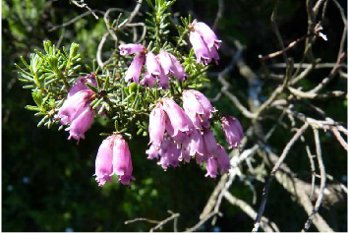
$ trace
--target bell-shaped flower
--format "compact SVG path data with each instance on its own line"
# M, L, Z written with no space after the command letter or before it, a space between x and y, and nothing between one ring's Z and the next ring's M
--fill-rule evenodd
M156 79L155 76L151 75L147 73L146 73L143 78L140 82L141 85L148 87L154 87L156 83Z
M230 159L224 148L220 145L218 145L217 150L215 154L216 160L217 158L218 166L219 164L220 173L223 174L228 172L231 166L230 163Z
M146 150L146 154L148 154L148 155L147 159L151 159L150 160L159 158L159 150L160 148L152 144L152 146L151 144L148 150Z
M218 39L216 35L210 27L206 24L202 22L198 22L194 21L192 25L194 30L195 31L199 33L202 37L208 48L210 49L214 47L218 50L221 45L222 41Z
M68 138L69 139L73 138L78 141L81 139L85 139L85 133L91 126L93 122L95 113L94 112L92 108L89 105L85 107L85 108L71 123L69 127L65 130L70 132L70 134Z
M129 55L138 53L145 52L146 49L145 48L142 44L123 44L119 46L120 54L121 55Z
M99 186L103 186L106 182L107 181L111 181L111 177L113 173L113 168L112 164L113 158L113 148L115 136L113 135L114 136L110 136L103 140L98 150L98 151L95 162L95 173L94 175L96 176L95 180L97 181Z
M217 39L217 38L214 32L205 24L201 22L197 22L196 20L191 24L190 33L190 41L194 50L197 59L197 63L202 62L207 65L209 63L213 60L217 62L219 58L217 51L221 44L221 41Z
M213 133L210 129L205 129L203 133L203 137L206 153L206 154L211 156L214 155L217 149L217 142Z
M89 105L90 102L94 94L92 90L88 89L84 90L82 90L67 98L61 107L58 112L58 117L63 125L66 125L72 122L81 112L85 110L86 106Z
M131 155L128 144L122 136L118 134L115 137L113 149L113 173L119 176L119 180L122 184L127 185L129 185L131 180L133 179L132 174L133 169Z
M96 86L96 82L95 75L93 74L87 74L89 75L82 76L77 79L69 91L68 96L69 97L70 97L79 91L84 90L86 90L90 88L86 85L88 84L92 86Z
M133 59L133 60L125 74L125 80L126 82L130 82L132 81L136 83L140 82L139 81L139 78L141 74L142 68L145 62L145 57L144 53L138 53Z
M164 71L164 72L166 75L170 74L172 75L176 78L181 81L184 81L186 77L186 73L185 73L184 69L181 64L175 56L163 50L161 50L159 54L156 57Z
M202 157L203 157L206 152L204 142L203 137L199 131L195 130L193 130L191 134L190 143L189 142L190 154L191 156L198 155Z
M165 121L167 116L163 109L161 104L157 103L156 107L151 111L149 118L149 125L148 130L150 139L150 143L151 143L156 146L160 147L160 145L163 139L165 130Z
M150 75L152 75L159 78L159 86L164 89L167 89L169 86L169 79L167 75L165 73L162 67L159 63L158 59L156 57L152 52L148 52L146 56L146 65L147 73Z
M205 95L200 92L196 90L186 90L184 91L183 92L183 107L186 113L189 117L197 129L202 129L204 125L206 127L210 126L208 119L212 118L212 113L216 111L215 110L210 102Z
M211 157L207 160L206 167L207 172L205 176L210 176L211 178L215 178L217 176L218 170L218 164L217 160L213 157Z
M169 166L176 167L179 165L179 158L181 154L181 150L178 146L172 139L168 138L167 138L162 145L160 152L160 159L158 163L160 165L161 165L164 170L168 170L167 169Z
M173 137L177 136L179 132L187 132L192 131L193 127L192 123L182 108L173 100L169 98L163 98L162 100L163 104L163 108L167 115L173 130L174 131L172 135L169 136Z
M224 132L226 139L231 148L237 148L240 143L240 142L243 137L244 136L242 127L239 121L235 118L231 116L225 116L221 118L221 122L222 128Z

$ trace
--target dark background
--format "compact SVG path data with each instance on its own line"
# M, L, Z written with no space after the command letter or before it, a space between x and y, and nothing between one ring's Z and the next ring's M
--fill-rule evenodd
M73 41L80 44L82 56L88 64L95 56L98 43L105 31L105 26L102 18L98 21L90 15L65 28L50 32L51 27L67 21L85 11L66 1L22 0L4 0L2 4L2 62L2 146L2 226L5 231L146 231L154 225L144 222L124 225L125 220L141 217L160 220L168 216L167 210L181 213L179 220L179 228L183 229L196 223L203 208L218 179L204 178L205 172L194 163L164 172L155 162L147 160L144 152L147 144L147 138L135 138L131 143L136 181L128 188L115 182L102 188L98 187L93 177L95 156L99 145L103 138L97 135L104 129L96 122L86 135L86 139L77 145L75 141L67 141L67 132L35 127L39 120L23 107L32 103L30 91L23 90L18 80L14 65L20 55L27 56L35 48L41 48L43 39L50 39L56 43L61 36L62 45L68 45ZM257 56L275 51L278 47L276 39L271 29L270 18L274 1L270 0L242 0L232 1L226 0L223 17L219 22L217 30L218 35L228 46L232 46L232 40L237 39L247 47L244 53L245 61L259 73L260 65ZM307 216L282 188L274 183L265 214L274 220L284 231L299 231ZM277 20L285 43L289 43L307 32L307 21L304 1L284 0L280 4ZM330 62L336 59L339 41L343 28L339 14L334 5L329 5L324 30L329 39L329 43L318 41L314 47L315 54ZM178 0L171 10L185 16L191 13L194 17L211 25L215 20L217 9L217 2L212 0ZM216 229L208 223L203 230L240 231L251 231L253 221L239 209L224 203L222 207L223 217L218 220ZM339 145L325 138L322 145L327 172L345 184L347 179L346 154ZM346 202L322 212L334 230L346 231ZM321 102L320 106L334 119L346 123L346 100L335 102ZM119 7L131 10L133 6L130 0L86 1L92 9L106 10L111 7ZM298 158L297 151L287 162L303 179L308 176L303 172L309 169L306 157ZM237 179L232 186L231 192L250 203L252 199L252 191ZM237 116L242 122L244 128L248 128L248 124L228 100L223 100L213 104L220 110ZM246 85L236 72L232 73L234 88L238 96L246 94ZM287 140L281 130L273 140L274 147L282 148ZM221 87L216 80L211 80L211 86L204 91L207 95L214 96ZM211 71L221 70L230 59L223 52L220 65L212 68ZM317 82L330 71L320 71L307 82ZM288 54L299 59L303 46L297 47ZM263 186L263 182L253 181L259 198ZM330 85L344 85L341 80L336 80ZM142 13L148 9L144 1ZM171 230L171 224L162 230ZM340 1L345 8L345 1Z

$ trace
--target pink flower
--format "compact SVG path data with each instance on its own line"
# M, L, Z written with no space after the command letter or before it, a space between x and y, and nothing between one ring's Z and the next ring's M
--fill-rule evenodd
M167 89L169 86L169 79L164 72L164 71L156 57L152 52L148 52L146 56L146 66L147 72L148 74L159 78L159 86L164 89Z
M71 122L70 126L65 131L69 131L70 135L69 135L68 139L74 138L76 140L85 139L85 133L91 126L93 122L95 113L94 112L90 106L89 105L85 107L85 109Z
M136 83L140 82L139 81L139 78L141 74L142 68L145 62L145 57L144 53L138 53L133 59L132 63L131 64L125 74L125 80L126 82L130 82L131 80Z
M171 54L163 50L161 50L157 57L156 57L164 71L164 72L166 75L171 74L178 79L178 80L183 81L185 80L186 76L184 69L181 64L174 55Z
M148 154L147 160L148 159L152 160L153 159L157 159L159 156L159 147L156 146L152 144L152 146L151 144L148 150L146 150L146 154Z
M194 125L197 129L202 129L203 126L207 128L210 126L209 119L212 118L212 113L216 111L215 110L205 95L200 92L196 90L185 90L183 93L183 106L186 113L192 121Z
M83 89L78 91L67 98L59 110L57 115L60 120L62 125L70 125L66 130L70 132L70 135L68 139L74 138L78 141L85 138L84 134L92 125L95 113L94 112L90 105L91 100L94 98L94 92L89 89Z
M201 61L205 64L209 64L212 60L217 61L219 60L219 57L217 51L221 45L221 41L217 39L216 35L215 34L207 25L201 22L197 22L196 19L191 25L190 37L190 41L194 50L197 59L197 63L200 63Z
M113 173L113 168L112 164L113 156L113 148L115 136L113 135L114 136L110 136L104 140L102 142L98 150L98 151L95 162L95 174L93 174L97 177L95 178L98 183L99 186L103 186L106 182L107 181L111 181L111 177Z
M195 20L192 24L195 31L200 34L209 49L210 49L214 47L218 50L221 45L222 41L218 39L216 35L208 25L202 22L195 22Z
M161 165L164 170L168 170L167 169L169 166L176 167L179 165L179 158L181 154L181 150L178 146L172 139L168 138L166 138L162 144L161 146L160 153L160 159L158 163L160 165Z
M140 44L123 44L119 46L120 54L121 55L129 55L144 52L146 50L144 46Z
M203 157L206 152L204 142L203 137L199 131L195 130L194 129L191 135L189 146L190 150L190 154L191 156L198 155L202 157Z
M122 184L127 185L129 185L131 180L134 179L132 176L133 167L132 166L131 154L127 143L122 136L118 134L115 137L113 149L113 173L119 176L119 180Z
M230 163L230 159L224 148L220 145L218 145L217 150L215 154L215 156L217 160L220 170L220 173L223 174L228 172L231 166Z
M173 100L169 98L164 98L162 99L163 105L163 109L166 113L167 115L173 130L174 131L172 135L169 136L173 137L177 136L179 132L187 132L191 131L193 127L192 123L182 108Z
M243 137L244 136L242 127L239 121L235 118L231 116L225 116L221 118L221 123L226 139L226 140L230 146L230 147L237 148L240 143L240 142Z
M215 178L217 175L218 165L217 161L214 157L210 157L207 161L206 167L207 171L207 172L205 176L210 176L211 178Z
M82 76L77 79L71 88L68 94L68 98L69 97L73 95L79 91L84 90L91 89L85 84L88 84L92 86L96 86L96 82L95 75L93 74L87 74L89 75Z
M155 76L151 75L147 73L146 73L143 78L140 82L141 85L148 87L154 87L156 83L156 79Z
M213 133L210 129L205 129L203 135L203 137L206 153L209 157L210 156L214 155L217 149L217 143L215 137Z
M152 144L159 147L163 139L165 130L165 126L166 114L163 109L161 104L157 103L156 107L151 111L149 118L149 125L148 129L149 133L150 141Z

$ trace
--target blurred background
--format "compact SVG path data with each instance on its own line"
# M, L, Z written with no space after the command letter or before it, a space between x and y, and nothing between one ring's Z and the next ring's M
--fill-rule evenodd
M31 112L24 109L25 105L32 104L31 92L21 88L14 65L22 54L26 58L33 49L41 48L43 39L49 39L61 45L68 45L72 42L79 43L82 56L86 63L91 64L96 55L97 46L106 29L102 16L98 21L91 15L86 16L67 26L52 30L53 27L68 21L86 11L67 1L21 0L3 0L2 5L2 150L2 231L148 231L154 224L141 222L125 225L124 221L140 217L161 220L169 216L167 210L180 213L179 230L191 226L198 222L200 214L219 179L212 179L204 177L205 172L194 163L164 172L155 162L146 159L147 138L135 138L131 143L136 181L128 188L114 182L99 188L94 180L94 162L98 147L103 138L98 135L104 128L96 122L86 135L86 139L78 143L67 140L67 132L35 127L39 120ZM267 54L278 49L277 42L271 28L270 17L274 4L274 0L226 0L223 15L215 28L218 35L229 47L235 39L245 46L244 57L246 61L253 70L260 73L261 65L258 59L258 54ZM307 217L302 208L277 184L273 184L265 214L275 221L283 231L299 231ZM282 0L279 5L277 21L283 38L288 43L304 35L307 30L307 18L304 1ZM331 42L340 40L343 27L339 12L333 4L329 4L323 31L328 37L328 43L320 41L314 45L314 52L325 61L335 61L339 44ZM342 147L325 135L322 141L324 158L328 173L346 186L347 180L347 156ZM221 208L223 215L213 227L209 222L200 229L207 231L251 231L253 221L238 208L224 203ZM186 16L190 13L193 17L212 25L216 17L218 6L217 0L177 0L171 11L177 15ZM329 208L324 208L320 211L335 231L347 231L347 206L345 200ZM330 117L346 124L347 101L321 101L319 105ZM86 1L90 8L105 11L109 8L117 7L132 11L135 1L125 0L112 0L94 1ZM236 179L229 190L237 196L251 203L255 194L245 182ZM309 177L309 166L306 157L290 156L288 163L302 179ZM249 124L224 96L220 101L213 103L219 110L234 115L241 120L244 129ZM232 74L232 90L238 96L245 96L248 88L236 70ZM204 91L209 97L214 97L221 87L217 80L213 79ZM251 183L254 187L258 198L252 205L258 207L264 182L253 178ZM275 147L282 149L286 142L284 131L278 131L272 140ZM211 67L210 72L221 71L231 58L222 51L220 65ZM321 70L316 72L309 82L317 82L322 77L328 74L329 70ZM346 85L346 80L337 78L332 81L331 86ZM302 47L290 51L291 56L300 54ZM144 1L141 12L149 10ZM172 224L162 229L172 231ZM346 10L346 1L339 1ZM266 86L271 80L264 80Z

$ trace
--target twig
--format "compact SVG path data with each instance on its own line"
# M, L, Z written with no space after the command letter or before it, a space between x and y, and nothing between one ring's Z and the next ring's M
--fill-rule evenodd
M325 168L323 163L321 147L320 142L318 129L313 128L314 137L316 149L316 154L319 167L320 171L321 178L320 187L320 192L314 207L312 213L308 218L304 226L303 230L306 231L309 229L312 221L313 216L317 213L322 202L324 194L324 192L326 184L326 173Z
M207 221L214 216L218 214L221 214L219 213L214 211L210 213L205 217L206 218L201 219L198 223L191 227L186 229L184 232L193 232L197 230Z
M231 203L233 205L234 205L238 207L246 213L250 218L254 220L257 213L256 212L249 204L242 200L234 196L230 193L226 191L224 195L225 199ZM261 227L262 227L264 231L269 232L280 232L280 231L276 224L267 218L263 216L262 218L262 222Z
M271 171L270 176L265 185L263 191L263 195L261 203L259 209L258 214L256 218L252 232L257 232L260 226L261 218L264 212L267 201L269 190L272 182L274 178L277 171L280 167L287 155L291 148L295 143L299 137L303 134L308 127L309 126L306 122L295 134L287 144L284 149L281 155Z
M223 15L224 7L224 0L218 0L218 9L215 20L212 26L213 30L215 30L216 29L219 22Z
M143 221L155 224L159 223L159 221L157 220L147 219L149 218L145 218L139 217L141 218L137 218L130 220L125 221L124 224L129 224L141 221Z
M171 214L172 215L167 218L161 221L159 221L159 222L156 226L151 228L150 231L150 232L154 232L156 230L160 228L170 221L173 220L177 219L180 215L179 213L174 213L170 212Z
M348 150L348 146L347 142L343 139L338 130L336 127L331 127L331 130L333 134L341 145L347 152Z

